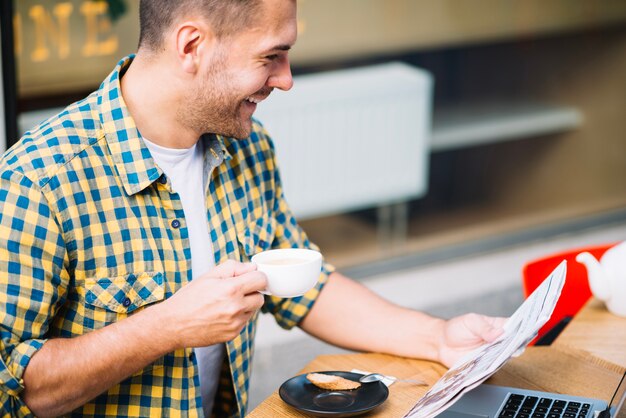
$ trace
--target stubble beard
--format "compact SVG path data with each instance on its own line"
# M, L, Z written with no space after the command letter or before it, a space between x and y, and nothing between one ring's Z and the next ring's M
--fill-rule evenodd
M202 80L198 89L190 94L178 111L178 118L184 126L188 127L199 134L211 133L239 139L246 139L251 133L251 120L242 120L242 100L233 95L229 97L228 92L236 91L223 71L223 67L219 62L212 69Z

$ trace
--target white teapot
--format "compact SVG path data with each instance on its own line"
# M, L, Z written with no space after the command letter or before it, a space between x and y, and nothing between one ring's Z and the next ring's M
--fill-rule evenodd
M606 251L599 261L588 252L584 252L577 255L576 260L586 266L588 273L588 278L591 290L594 296L600 300L604 301L609 311L616 315L626 317L626 241L612 247Z

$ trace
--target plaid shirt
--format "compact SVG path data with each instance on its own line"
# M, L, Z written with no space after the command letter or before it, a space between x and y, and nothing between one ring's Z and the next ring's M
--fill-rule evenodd
M120 89L120 75L131 64L132 56L122 60L98 90L25 135L0 161L0 405L4 416L32 416L20 397L23 386L22 374L30 359L48 338L71 338L111 324L171 296L191 280L191 256L182 205L161 169L156 166L124 104ZM235 140L214 135L204 135L205 147L206 205L215 260L218 264L228 259L247 261L254 253L271 248L312 247L284 201L272 143L265 131L256 121L249 139ZM70 415L127 416L202 416L197 363L192 349L186 348L170 353L75 411ZM214 410L214 416L245 416L257 315L226 346L226 354ZM307 314L333 267L325 264L317 286L302 297L287 299L267 297L262 311L272 313L283 328L294 327Z

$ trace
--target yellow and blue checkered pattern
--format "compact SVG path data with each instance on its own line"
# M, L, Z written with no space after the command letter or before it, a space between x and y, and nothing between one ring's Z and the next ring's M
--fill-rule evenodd
M192 279L188 233L181 202L160 168L156 166L121 97L120 77L132 61L132 56L123 59L97 91L26 134L0 161L0 406L3 416L33 416L20 397L23 372L29 361L47 339L75 337L103 327L168 298ZM215 135L204 135L207 183L206 204L216 264L231 259L246 261L255 253L271 248L314 247L291 214L283 195L271 139L256 121L249 139L235 140ZM202 416L197 364L190 348L170 353L73 412L70 416ZM224 362L214 413L218 417L245 416L256 323L256 314L235 339L226 343L228 355ZM318 285L302 297L287 299L267 297L262 311L272 313L282 328L294 327L307 314L333 268L325 263Z

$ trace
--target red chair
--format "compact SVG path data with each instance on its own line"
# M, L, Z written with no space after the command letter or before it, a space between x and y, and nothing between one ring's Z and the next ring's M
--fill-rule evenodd
M581 308L591 296L591 291L588 283L586 267L575 260L576 255L585 251L589 252L598 259L610 248L616 244L603 245L570 250L532 261L526 264L523 269L523 287L524 297L528 297L563 260L567 260L567 272L565 284L552 316L548 322L541 328L536 339L530 344L545 345L550 344L558 334Z

